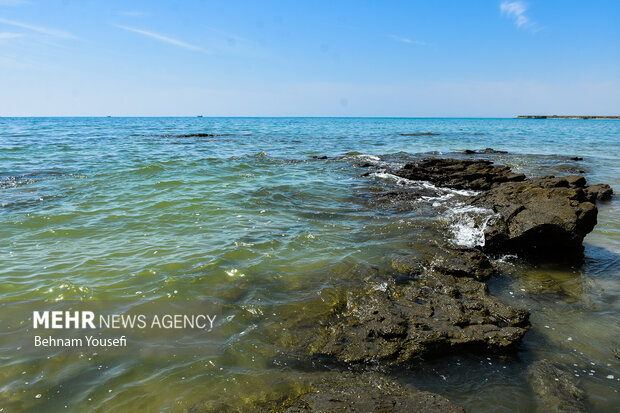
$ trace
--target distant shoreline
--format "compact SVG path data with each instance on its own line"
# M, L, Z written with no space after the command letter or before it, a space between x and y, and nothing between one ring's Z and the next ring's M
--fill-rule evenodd
M606 120L613 119L620 119L620 116L598 116L576 115L548 115L550 116L544 115L520 115L516 117L519 119L608 119Z

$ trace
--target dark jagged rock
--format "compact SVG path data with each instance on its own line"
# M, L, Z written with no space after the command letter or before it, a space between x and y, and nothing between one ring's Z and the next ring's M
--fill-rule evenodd
M465 160L434 158L425 158L418 161L406 164L402 169L394 172L395 175L411 180L426 181L436 185L449 187L458 189L485 190L489 189L501 183L523 181L526 177L522 174L514 174L508 167L502 166L494 166L491 161L485 160Z
M574 157L569 158L574 161L581 161L584 159L581 157L576 156Z
M594 202L611 198L612 188L604 184L588 186L583 176L575 175L560 177L547 176L525 179L525 175L513 173L508 167L494 165L489 160L466 160L431 158L425 158L407 165L393 174L409 179L428 181L436 185L482 191L470 200L472 205L492 209L496 214L489 222L485 229L485 251L495 253L514 252L533 258L542 258L553 260L568 258L572 260L581 258L583 249L582 244L584 237L596 226L597 210Z
M532 364L529 369L530 379L532 388L539 398L538 403L542 411L557 412L580 412L585 411L584 401L585 397L584 393L574 382L575 377L569 372L548 360L544 359Z
M411 274L410 280L403 284L385 284L383 288L347 288L332 305L332 309L326 319L308 326L306 334L299 334L294 338L305 353L320 357L326 357L347 363L366 363L377 362L383 365L394 365L409 362L422 357L438 356L459 351L467 351L491 353L508 351L518 344L527 330L529 313L524 310L509 306L489 295L486 284L467 277L456 277L427 269L419 274Z
M474 248L459 247L437 246L425 254L398 256L391 257L390 264L392 269L399 274L420 274L425 269L433 269L439 272L457 277L469 277L480 281L484 281L496 274L496 270L492 265L488 257L479 250Z
M597 201L607 201L611 199L613 192L612 188L607 184L599 184L595 185L591 185L585 189L586 196L589 201L593 203Z
M480 281L486 280L496 273L496 271L487 257L481 251L471 248L447 248L445 247L438 250L431 262L431 266L440 272L458 277L470 277Z
M324 160L328 159L328 157L324 155L321 156L313 155L311 158L315 159Z
M288 413L315 412L357 412L361 413L372 412L429 412L448 412L464 412L463 408L454 404L440 395L401 385L394 380L378 374L365 373L361 375L345 374L330 375L313 385L312 391L294 400L292 405L284 411Z
M464 150L465 155L466 154L505 154L509 153L507 151L497 150L490 148L484 148L486 149L478 150L468 150L470 149Z
M473 200L473 204L490 208L498 214L490 220L485 229L485 249L494 252L515 252L532 257L543 257L547 259L555 259L563 257L580 257L583 250L582 243L584 237L595 227L597 220L597 207L589 201L582 187L571 187L568 180L564 178L538 178L517 183L505 183L477 196ZM581 181L575 180L581 185Z

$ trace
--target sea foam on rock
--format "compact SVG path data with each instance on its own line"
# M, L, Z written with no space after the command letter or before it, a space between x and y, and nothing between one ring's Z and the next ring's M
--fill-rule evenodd
M408 164L392 174L411 180L425 180L433 184L460 189L471 189L482 191L469 199L469 204L475 207L490 208L495 214L484 227L484 250L495 253L517 253L525 257L552 260L581 257L583 250L582 244L584 237L596 226L597 212L596 201L610 199L612 188L605 184L587 186L584 176L548 177L527 178L522 174L513 173L507 166L495 166L490 160L468 159L425 158Z

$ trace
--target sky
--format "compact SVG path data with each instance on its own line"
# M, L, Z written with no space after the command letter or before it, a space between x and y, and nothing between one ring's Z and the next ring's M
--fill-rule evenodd
M512 117L521 114L553 114L620 115L620 1L491 0L467 1L366 1L362 0L268 1L182 1L0 0L0 116L323 116Z

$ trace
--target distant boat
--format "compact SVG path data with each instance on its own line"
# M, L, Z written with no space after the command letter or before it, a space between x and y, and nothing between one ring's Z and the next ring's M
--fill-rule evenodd
M204 116L202 115L197 115L198 118L202 118Z
M110 116L112 115L107 115L108 118L112 117Z

